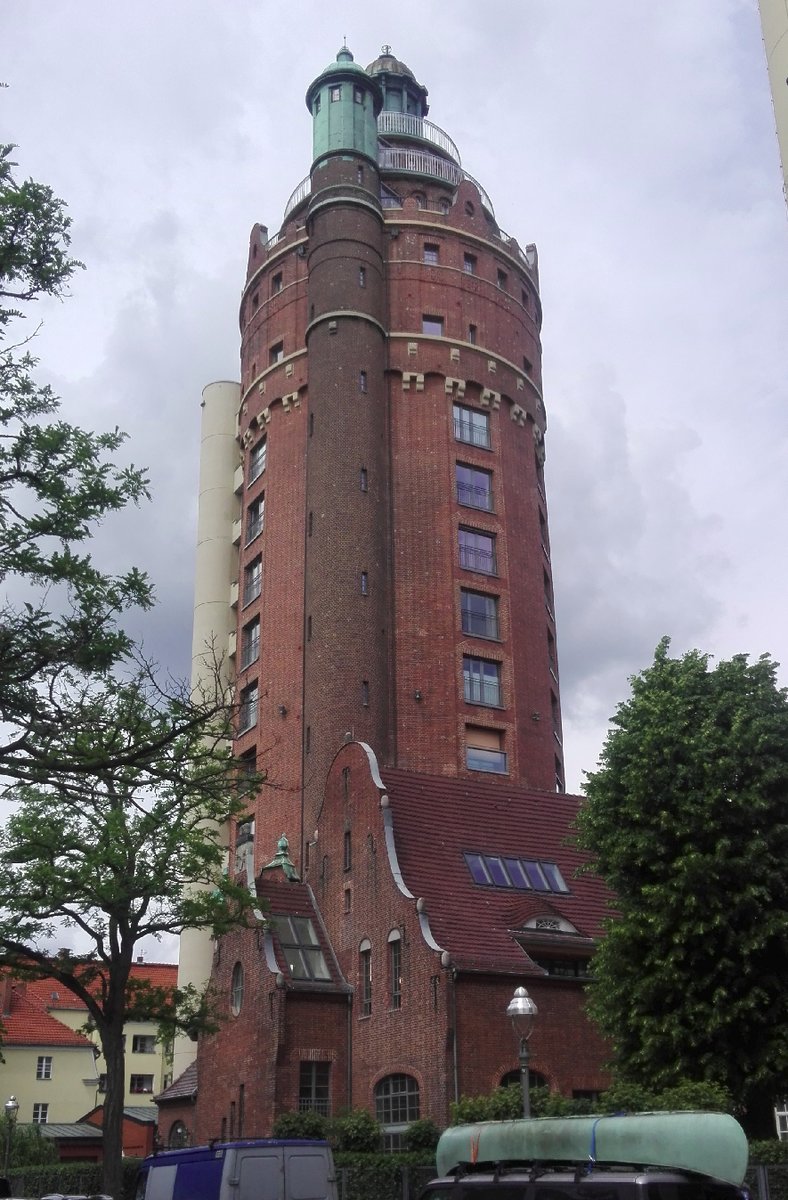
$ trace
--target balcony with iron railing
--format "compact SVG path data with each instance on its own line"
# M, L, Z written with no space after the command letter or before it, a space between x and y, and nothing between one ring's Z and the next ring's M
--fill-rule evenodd
M377 118L378 133L382 137L404 137L432 143L460 166L461 160L457 146L449 136L442 129L431 122L413 114L391 111L383 111Z

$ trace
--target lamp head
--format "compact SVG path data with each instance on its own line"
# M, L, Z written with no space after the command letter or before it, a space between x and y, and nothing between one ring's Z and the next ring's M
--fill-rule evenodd
M5 1103L4 1108L6 1116L9 1120L15 1120L19 1109L19 1104L15 1096L11 1095Z
M534 1020L538 1013L537 1006L524 987L517 987L507 1009L507 1016L511 1019L513 1028L517 1036L522 1039L528 1040L532 1032Z

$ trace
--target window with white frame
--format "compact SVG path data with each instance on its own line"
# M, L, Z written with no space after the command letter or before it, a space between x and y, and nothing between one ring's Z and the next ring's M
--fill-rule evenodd
M393 1010L400 1010L402 1003L402 942L400 930L396 929L390 932L388 937L389 977L389 1007Z
M246 545L250 544L253 540L261 534L264 526L265 499L264 494L253 501L247 508L246 537Z
M48 1113L49 1103L33 1103L32 1120L34 1124L47 1124L48 1120Z
M301 1113L306 1111L319 1113L324 1116L330 1115L330 1062L312 1061L301 1061L299 1067L299 1094L298 1109Z
M52 1078L52 1070L53 1060L51 1055L41 1055L37 1057L36 1076L36 1080L48 1080Z
M490 413L480 411L458 404L453 404L453 413L454 435L458 441L475 446L489 449L491 444L490 431Z
M132 1036L132 1053L151 1054L155 1053L156 1049L156 1037L152 1034L137 1034Z
M232 1014L237 1016L240 1012L242 1007L244 991L244 972L242 963L239 961L234 964L232 973L231 982L230 1005Z
M371 944L367 938L360 943L359 951L360 1014L362 1017L370 1016L372 1012L372 951Z
M129 1091L133 1094L149 1094L153 1092L154 1078L153 1074L131 1074L130 1079Z
M461 505L487 511L493 511L492 472L461 463L456 463L456 477L457 499Z

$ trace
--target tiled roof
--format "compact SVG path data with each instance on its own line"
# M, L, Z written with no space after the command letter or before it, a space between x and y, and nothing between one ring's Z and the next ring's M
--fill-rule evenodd
M191 1099L196 1095L198 1078L196 1061L188 1066L167 1088L154 1098L155 1104L184 1099Z
M26 981L26 994L41 1006L51 1011L61 1010L86 1011L86 1004L57 980L44 978ZM131 970L131 979L148 979L154 986L173 987L177 984L178 964L162 963L133 963Z
M7 1047L20 1046L56 1046L94 1049L90 1040L49 1015L40 1005L27 994L14 987L11 992L10 1012L2 1014L3 1042Z
M287 881L281 872L263 872L258 878L257 885L258 894L266 903L266 916L301 916L310 918L332 980L323 982L291 979L289 975L277 938L273 938L279 969L285 978L287 987L308 990L347 990L348 986L341 972L311 888L305 884Z
M405 883L415 898L421 898L433 938L460 969L543 975L543 970L532 962L510 934L533 916L562 916L586 939L600 936L610 894L599 879L591 875L575 876L584 858L570 843L573 822L582 799L561 794L533 792L499 779L461 779L426 776L397 770L383 770L383 779L388 793L397 857ZM463 853L471 852L556 862L569 888L568 894L529 892L474 884ZM572 935L565 935L568 954Z

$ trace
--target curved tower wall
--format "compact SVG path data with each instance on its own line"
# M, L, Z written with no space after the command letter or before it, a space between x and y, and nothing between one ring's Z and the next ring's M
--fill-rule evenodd
M241 310L242 380L238 425L243 478L236 481L240 502L236 672L239 697L254 699L253 719L240 730L235 753L265 769L268 779L254 805L257 868L269 860L279 834L287 832L296 864L303 869L329 763L347 735L371 743L381 763L430 774L473 778L490 769L545 792L563 786L560 703L547 511L542 466L546 420L541 391L540 301L535 247L522 248L497 226L488 197L462 170L452 139L426 120L426 92L397 60L384 59L365 72L344 51L306 92L314 127L315 158L310 178L298 186L278 234L254 226ZM370 154L378 116L381 132L376 156ZM400 118L397 87L411 111ZM467 485L481 478L487 497Z
M788 8L783 0L758 0L776 123L786 201L788 202Z
M229 651L235 635L235 613L231 606L232 592L237 585L238 554L233 541L233 527L238 515L238 501L235 491L239 458L236 434L236 423L240 394L239 384L234 382L216 382L203 389L202 406L198 516L192 648L191 686L193 694L199 694L203 687L210 691L217 681L228 690L233 684L233 666ZM178 984L202 988L208 981L211 971L213 943L209 931L187 930L180 937ZM174 1079L195 1059L197 1045L182 1035L176 1039L174 1050Z

